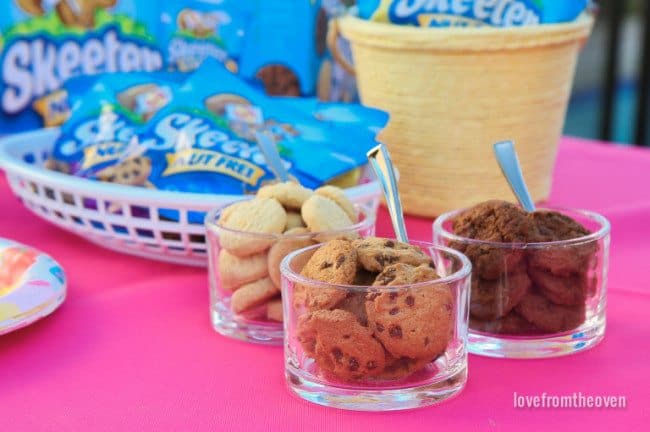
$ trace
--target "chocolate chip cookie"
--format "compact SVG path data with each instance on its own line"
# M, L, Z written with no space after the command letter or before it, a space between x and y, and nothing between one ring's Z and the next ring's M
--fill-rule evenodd
M410 376L417 372L422 371L433 359L414 359L407 357L396 358L387 353L386 360L386 364L383 371L379 374L377 378L388 380L402 379Z
M386 266L398 263L407 264L415 266L431 263L431 259L423 252L418 247L393 240L375 237L361 239L354 241L354 246L358 253L359 261L360 265L369 272L382 272Z
M389 353L395 357L425 358L431 360L444 352L452 336L453 328L453 298L448 287L440 286L429 286L425 285L393 292L383 290L369 295L366 305L369 326L374 332L375 337L380 340ZM388 282L384 284L381 273L377 278L378 284L390 287L393 282L412 279L408 276L402 276L402 271L397 270L401 275L393 279L392 275L387 278ZM417 270L412 269L403 271L407 274L415 274ZM434 280L437 276L431 268L429 275ZM394 264L395 268L411 267L403 264ZM423 276L414 281L428 280ZM387 268L384 273L391 272L391 268Z
M345 381L352 381L372 377L380 374L384 370L385 362L384 348L372 335L372 331L368 328L361 325L352 313L340 309L331 311L322 310L313 312L299 320L298 338L306 352L311 353L316 363L321 370Z
M312 256L302 270L301 275L314 280L336 285L350 285L354 281L357 265L357 252L349 241L342 239L337 239L329 242L320 247ZM310 310L331 309L346 298L347 293L344 289L304 284L295 288L304 291L305 304Z

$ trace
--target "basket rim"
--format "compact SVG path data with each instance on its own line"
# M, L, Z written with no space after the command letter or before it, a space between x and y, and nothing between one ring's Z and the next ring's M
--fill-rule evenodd
M51 147L55 139L60 133L59 127L31 131L0 137L0 168L8 174L17 175L43 183L66 192L88 194L95 198L128 201L137 201L160 205L173 206L172 208L195 208L210 209L215 207L214 201L228 202L240 199L244 195L218 194L204 194L150 189L100 182L73 176L46 169L26 162L12 154L11 149L30 141L32 148L38 146L34 143L42 140L41 151L46 146ZM346 189L350 196L359 197L379 195L379 186L376 181Z
M545 24L520 27L476 27L468 28L450 27L432 27L424 28L365 20L351 15L343 16L337 20L342 35L352 43L386 49L394 49L416 51L460 52L465 51L500 51L576 43L586 40L590 34L595 22L594 13L584 12L572 22Z

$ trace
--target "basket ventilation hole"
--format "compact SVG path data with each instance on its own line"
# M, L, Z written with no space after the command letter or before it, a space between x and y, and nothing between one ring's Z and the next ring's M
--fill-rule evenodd
M139 237L152 238L154 237L154 235L153 231L139 228L138 229L137 227L136 232Z
M44 189L45 196L49 199L52 200L56 200L55 194L53 189L46 187Z
M166 240L181 241L181 237L180 233L172 232L162 232L162 238Z
M158 211L159 220L166 221L175 222L179 222L180 220L180 213L179 211L174 209L170 209L160 208Z
M90 221L92 227L99 230L105 230L105 227L103 223L99 221L93 220Z
M204 212L188 211L188 223L194 225L203 225L204 223L206 213Z
M86 209L92 210L96 210L98 209L97 200L90 198L84 197L82 201L83 201L83 207Z
M131 216L135 218L144 219L150 219L150 217L149 208L140 206L130 206L130 208Z
M192 243L205 244L206 240L204 235L198 234L190 234L189 237L190 242Z

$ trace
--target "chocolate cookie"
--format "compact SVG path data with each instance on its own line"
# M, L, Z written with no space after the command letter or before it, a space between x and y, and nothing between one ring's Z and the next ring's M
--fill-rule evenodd
M389 353L397 358L406 357L431 360L444 352L452 336L454 324L453 313L453 298L449 289L442 286L422 286L409 289L403 289L398 292L384 291L370 294L366 303L366 310L370 327ZM414 274L416 270L396 271L397 275L393 280L392 274L385 278L380 274L377 278L377 284L385 283L388 287L392 283L399 283L403 280L410 280L409 274ZM403 264L394 264L398 268L410 267ZM391 268L387 268L382 274L391 273ZM436 278L435 272L431 269L430 276Z
M531 266L527 272L535 285L544 296L555 304L569 306L573 306L582 304L586 301L588 280L586 273L582 273L565 276L557 276L546 270Z
M361 325L352 313L342 310L329 311L321 310L312 313L299 320L298 338L306 352L312 355L316 363L322 371L331 374L340 379L348 381L366 378L378 375L383 371L385 364L385 356L383 347L377 340L373 338L371 330Z
M571 306L566 306L556 305L541 295L531 292L529 292L516 307L516 311L528 321L540 329L552 333L571 330L577 327L583 323L585 319L585 305Z
M539 248L531 249L528 254L530 265L546 269L554 274L564 276L584 272L589 268L590 261L597 250L597 245L593 242L582 244L570 245L561 248L557 247L550 249ZM556 212L546 211L538 211L528 215L529 219L534 223L535 229L530 238L530 242L544 242L559 241L575 239L589 235L589 231L584 227L569 217Z
M381 272L387 266L397 263L407 264L415 266L432 263L430 257L420 250L418 247L388 239L375 237L355 240L354 245L358 253L360 265L365 269L371 272Z
M453 230L456 235L478 240L501 243L525 243L534 228L532 221L527 217L525 212L513 204L502 201L488 201L472 208L459 215L453 222ZM500 248L478 243L472 244L453 242L449 245L468 256L473 265L475 274L485 279L494 280L505 274L516 270L524 258L524 251L515 249L509 249L506 244Z
M520 315L514 311L499 319L485 321L473 318L470 318L469 327L473 330L488 333L518 335L529 335L541 333L542 332Z
M319 281L337 285L350 285L354 281L357 265L357 254L350 241L341 239L331 241L318 248L300 272L302 276ZM310 310L331 309L346 298L346 290L315 285L301 285L298 289L303 291L305 304Z
M503 278L494 281L477 278L472 279L470 302L470 312L473 317L484 320L492 320L500 318L508 314L521 300L529 290L532 283L523 267L518 272L510 274Z

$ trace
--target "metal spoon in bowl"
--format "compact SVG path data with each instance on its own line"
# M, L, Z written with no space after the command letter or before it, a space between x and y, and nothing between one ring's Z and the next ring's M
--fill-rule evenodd
M404 219L402 206L398 189L395 171L389 152L384 144L380 144L367 152L368 160L376 175L382 188L384 194L396 237L400 242L409 243Z
M518 157L512 141L505 141L494 144L494 152L502 172L523 209L527 212L533 212L536 210L535 205L526 185L522 172Z
M267 164L276 177L281 182L285 182L289 180L289 175L284 165L278 150L274 139L268 132L256 132L255 134L258 145L266 160Z

